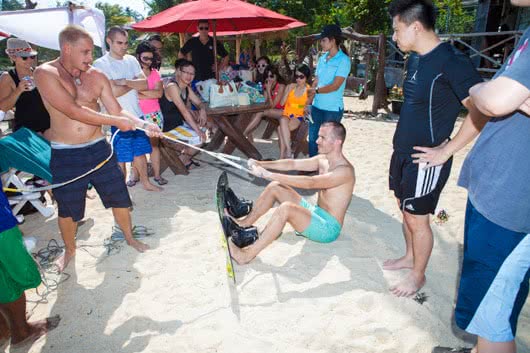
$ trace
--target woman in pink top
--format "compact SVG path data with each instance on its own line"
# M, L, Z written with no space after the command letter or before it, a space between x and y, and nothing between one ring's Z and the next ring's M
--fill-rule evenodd
M136 49L136 56L147 79L148 85L148 89L143 91L138 92L140 106L144 115L145 120L158 125L161 130L163 129L163 118L158 100L163 95L163 84L159 73L154 67L158 61L156 58L156 48L147 42L141 42ZM168 181L160 176L160 161L159 138L149 138L152 146L151 160L154 176L154 180L160 185L166 185Z

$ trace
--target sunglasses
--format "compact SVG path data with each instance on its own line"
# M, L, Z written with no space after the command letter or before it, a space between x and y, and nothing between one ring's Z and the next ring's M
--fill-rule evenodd
M153 57L149 57L144 56L140 57L141 60L145 62L151 62L155 59Z
M199 30L207 30L210 28L208 27L199 27Z
M262 67L263 68L267 66L267 64L258 64L257 67Z
M36 57L36 55L32 55L34 56L25 57L21 57L22 60L25 61L28 59L34 60Z
M268 78L275 78L276 76L272 74L270 74L269 73Z
M194 76L195 74L195 72L191 72L182 70L180 70L181 72L189 75Z
M295 78L298 79L304 79L305 77L305 75L301 74L299 75L295 75Z

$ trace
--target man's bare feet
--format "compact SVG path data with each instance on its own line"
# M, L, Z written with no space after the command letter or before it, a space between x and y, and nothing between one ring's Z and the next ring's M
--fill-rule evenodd
M150 191L160 192L164 189L153 184L149 181L142 184L145 190Z
M55 315L44 320L28 323L28 330L27 334L17 338L12 337L11 344L11 348L19 348L26 345L34 342L40 337L44 335L48 332L54 329L58 326L61 319L60 315Z
M240 265L244 265L249 263L252 259L245 250L241 249L234 244L230 238L227 242L230 249L230 253L232 258Z
M390 288L390 291L395 295L399 297L409 297L415 294L420 289L424 286L426 282L426 278L424 275L420 276L415 275L413 272L410 272L403 280L396 285Z
M130 241L127 241L128 245L132 247L138 251L138 252L142 253L151 248L146 244L139 241L135 239L134 239Z
M69 263L75 256L75 250L72 252L64 250L66 251L53 262L57 266L59 274L60 273L62 273Z
M408 269L412 269L413 265L413 259L405 256L402 257L397 259L392 259L386 260L383 264L383 269L386 270L393 270Z

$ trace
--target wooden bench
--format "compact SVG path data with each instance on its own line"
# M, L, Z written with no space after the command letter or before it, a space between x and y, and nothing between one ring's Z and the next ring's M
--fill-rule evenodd
M175 175L186 175L190 173L179 158L180 150L176 148L177 143L172 142L166 139L161 139L159 144L160 154L160 175L169 167Z
M309 125L304 119L296 130L291 131L291 149L293 153L295 159L301 153L308 155L308 142L307 144L308 129ZM269 122L262 136L262 139L270 139L274 131L278 129L279 123L276 119L264 117Z

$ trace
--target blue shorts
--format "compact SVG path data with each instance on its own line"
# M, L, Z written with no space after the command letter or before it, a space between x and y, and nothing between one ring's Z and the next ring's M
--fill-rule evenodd
M530 235L511 231L489 221L478 212L468 200L466 214L464 236L464 255L457 304L455 311L455 319L458 326L468 332L494 342L508 342L514 339L516 332L517 320L529 292L530 262Z
M132 205L121 169L118 165L114 155L110 160L99 169L79 180L53 190L54 196L57 202L59 217L66 218L70 217L76 222L81 220L84 216L86 200L86 194L89 182L94 186L106 208L128 208ZM110 146L105 139L85 147L58 149L52 147L51 154L50 167L54 183L61 183L82 175L106 159L110 153Z
M134 131L118 132L114 139L113 143L118 163L133 162L134 157L141 156L152 152L152 148L148 136L143 131L135 130ZM116 127L112 127L112 134L116 131Z
M317 205L312 205L303 198L302 198L299 205L307 209L311 212L311 221L309 226L305 230L298 234L304 236L313 241L323 243L329 243L337 239L340 234L341 228L341 224L331 215L326 211Z

